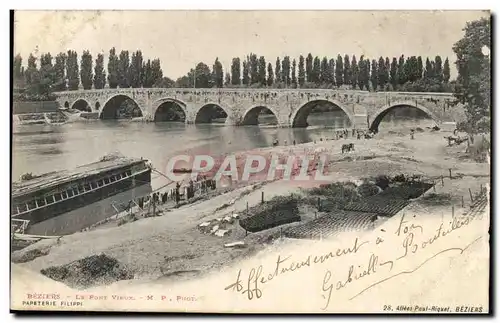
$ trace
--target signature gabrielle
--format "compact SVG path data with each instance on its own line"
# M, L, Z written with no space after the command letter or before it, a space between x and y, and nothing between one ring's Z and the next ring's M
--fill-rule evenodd
M261 286L267 283L278 277L290 272L296 272L302 268L306 267L310 267L316 264L321 264L332 258L338 258L350 254L354 254L358 252L362 246L368 243L368 241L359 242L359 238L355 238L350 248L339 248L326 254L316 255L312 254L299 261L291 261L292 256L284 257L278 255L274 268L271 272L264 274L262 265L250 269L246 280L242 280L242 272L241 268L238 272L235 282L225 287L224 290L237 292L247 296L249 300L263 297Z
M378 257L372 253L369 258L368 263L364 270L360 265L357 270L354 265L350 264L346 279L337 281L335 285L336 290L342 289L355 280L358 280L368 275L375 273L378 265ZM320 309L325 310L329 305L334 287L334 284L329 282L332 276L331 270L327 270L323 279L322 291L326 294L321 295L326 299L326 305Z

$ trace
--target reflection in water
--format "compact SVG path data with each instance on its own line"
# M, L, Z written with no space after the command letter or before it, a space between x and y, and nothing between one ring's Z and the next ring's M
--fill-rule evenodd
M38 136L36 137L27 137L29 138L28 140L31 144L36 145L45 145L58 144L64 142L64 137L62 136Z
M52 155L63 154L63 150L56 148L48 148L44 149L38 149L38 153L42 155Z
M427 127L431 127L435 125L435 122L426 114L421 110L413 107L407 106L402 107L398 107L387 112L384 117L381 121L379 127L379 131L386 131L390 129L412 128L419 127L423 128Z
M21 174L28 172L36 174L75 167L82 164L96 161L105 154L117 151L127 156L148 158L156 168L162 169L172 156L191 151L205 152L216 155L262 147L270 147L275 138L283 145L285 139L289 145L294 141L302 143L328 138L334 138L334 130L350 126L349 121L341 112L333 111L320 113L311 113L306 120L311 126L307 128L279 128L267 126L252 126L232 127L216 124L185 125L184 123L169 122L161 123L146 123L109 120L98 120L86 123L70 123L58 126L37 125L21 126L14 130L13 141L13 178L19 178ZM414 116L407 112L398 112L387 116L381 122L381 128L388 126L415 127L415 121L401 119L410 117L421 118L418 114ZM160 175L153 175L152 183L153 189L164 185L167 180ZM259 116L259 123L262 117L270 119L270 115Z

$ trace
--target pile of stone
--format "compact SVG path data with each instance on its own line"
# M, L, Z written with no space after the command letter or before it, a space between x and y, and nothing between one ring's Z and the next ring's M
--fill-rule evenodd
M239 218L239 214L231 214L233 215L228 215L222 218L218 218L208 221L202 223L197 226L201 233L207 234L214 235L218 237L223 237L228 235L231 233L231 229L228 228Z

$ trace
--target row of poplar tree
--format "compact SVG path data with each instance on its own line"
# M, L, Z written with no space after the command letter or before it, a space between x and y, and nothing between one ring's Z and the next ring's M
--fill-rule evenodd
M225 84L234 86L269 87L331 88L338 87L366 90L400 90L435 91L451 90L449 85L450 77L450 67L448 58L443 62L439 55L432 59L426 58L425 67L421 56L406 57L402 55L391 59L381 57L377 60L371 60L361 56L358 61L355 56L346 55L343 57L339 54L336 59L324 57L321 60L318 56L314 57L310 53L305 57L301 55L297 61L286 56L281 59L277 58L275 64L267 63L263 55L258 58L256 54L249 54L241 64L240 58L233 58L230 73L225 74Z
M275 64L266 61L265 57L250 53L243 62L237 57L232 59L230 70L224 73L222 65L217 57L211 70L207 64L199 63L185 75L176 80L174 86L182 88L242 87L301 88L348 88L374 91L383 90L446 92L453 92L453 85L450 81L450 65L447 57L444 62L439 55L432 59L426 58L425 65L421 56L406 57L402 55L398 58L381 57L377 60L371 60L361 56L358 62L356 56L338 55L336 59L313 57L310 53L305 57L301 55L298 61L287 56L277 58Z
M357 61L356 56L338 55L336 59L313 57L310 52L306 57L301 55L297 61L289 57L277 58L275 64L267 63L265 57L250 53L243 62L237 57L232 59L230 71L224 74L222 63L216 58L211 71L209 66L203 63L199 63L185 75L174 81L163 75L159 58L145 61L140 50L130 53L124 49L117 55L115 48L111 48L106 71L104 67L104 54L98 54L94 64L90 51L84 51L78 65L78 54L72 50L56 55L54 64L50 53L42 54L40 58L40 68L37 67L37 59L32 53L29 57L26 70L22 65L22 57L18 54L14 59L14 81L20 87L25 87L32 98L37 96L48 97L52 91L76 90L80 88L80 83L83 89L103 89L107 84L109 88L166 87L196 88L229 87L316 88L348 88L374 91L379 90L424 91L435 92L452 91L450 83L450 67L448 58L443 62L439 55L432 59L427 58L424 64L421 56L406 57L402 55L398 58L394 57L391 61L388 57L370 60L362 56Z
M104 66L104 54L98 54L94 64L90 51L83 51L79 65L77 51L70 50L66 53L59 53L54 59L50 53L41 54L39 62L41 67L37 67L37 58L31 53L28 59L26 70L22 64L22 58L19 54L15 56L13 63L13 70L14 86L18 88L25 88L27 96L33 99L48 99L53 91L77 90L81 87L86 90L93 89L102 89L108 84L109 88L147 87L162 86L172 86L168 79L164 78L159 58L145 61L140 50L134 52L130 55L128 50L122 50L118 56L114 47L109 52L109 56L106 73Z

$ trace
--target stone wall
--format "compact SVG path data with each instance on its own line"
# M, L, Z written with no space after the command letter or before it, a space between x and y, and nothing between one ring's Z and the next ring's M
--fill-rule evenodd
M55 101L13 101L13 114L15 115L19 114L38 113L42 113L53 112L57 111L58 107L58 103Z

